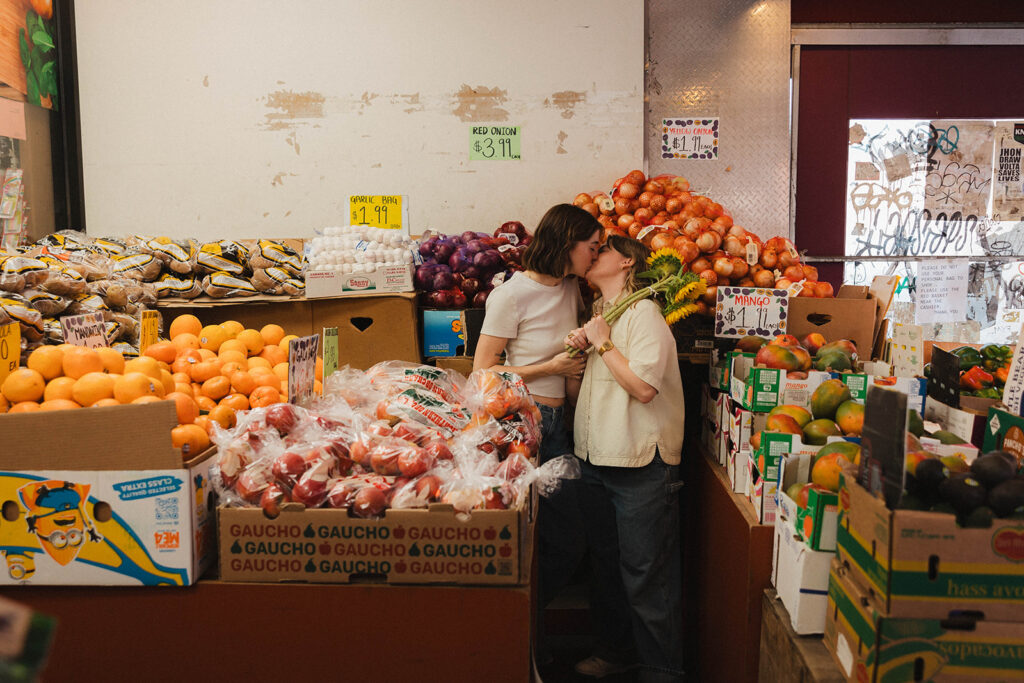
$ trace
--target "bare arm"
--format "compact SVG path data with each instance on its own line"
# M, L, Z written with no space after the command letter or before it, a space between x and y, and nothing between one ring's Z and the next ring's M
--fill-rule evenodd
M558 375L566 377L581 377L585 366L586 358L570 358L567 353L561 353L547 361L525 366L504 366L500 364L501 355L507 345L508 339L481 334L478 340L474 360L474 370L494 368L517 373L526 383L542 377Z
M649 403L658 393L654 387L636 375L629 366L629 361L617 347L604 353L601 357L616 381L631 396L642 403ZM587 337L595 348L600 348L610 337L610 328L602 316L596 316L584 326Z

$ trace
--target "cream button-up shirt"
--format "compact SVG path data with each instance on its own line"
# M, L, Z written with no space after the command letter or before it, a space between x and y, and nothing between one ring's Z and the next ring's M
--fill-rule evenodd
M671 466L680 463L684 432L684 399L675 340L656 303L646 298L628 309L611 327L610 340L626 358L632 371L641 379L657 390L657 395L647 404L641 403L620 386L600 356L595 352L589 357L576 408L574 428L575 454L595 465L633 468L645 466L651 462L657 449L663 461Z

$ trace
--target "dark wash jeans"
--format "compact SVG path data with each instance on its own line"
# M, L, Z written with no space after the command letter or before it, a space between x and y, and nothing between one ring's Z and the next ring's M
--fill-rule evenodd
M679 680L683 675L682 613L682 576L680 538L678 466L665 464L657 453L650 464L637 468L609 467L583 462L579 495L586 526L586 538L592 561L591 614L597 640L595 654L605 660L617 663L638 662L640 681L660 681Z
M550 497L540 497L538 517L538 552L539 556L538 597L538 606L541 610L568 585L579 566L586 552L585 533L578 497L579 480L564 480L559 490ZM541 465L559 456L575 454L564 420L564 407L555 408L537 403L542 416L539 458Z

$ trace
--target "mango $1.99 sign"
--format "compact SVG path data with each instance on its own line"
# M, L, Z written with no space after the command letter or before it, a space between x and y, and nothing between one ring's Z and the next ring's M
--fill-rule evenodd
M319 347L320 335L311 335L289 341L288 392L289 403L301 404L314 395L315 365Z

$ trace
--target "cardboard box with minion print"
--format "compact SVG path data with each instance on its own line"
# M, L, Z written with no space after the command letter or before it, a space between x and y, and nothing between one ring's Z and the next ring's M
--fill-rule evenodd
M174 403L169 401L140 405L113 406L78 410L0 415L0 585L23 584L48 585L156 585L181 586L193 584L216 557L213 490L208 475L213 449L184 462L171 442L170 431L177 423Z

